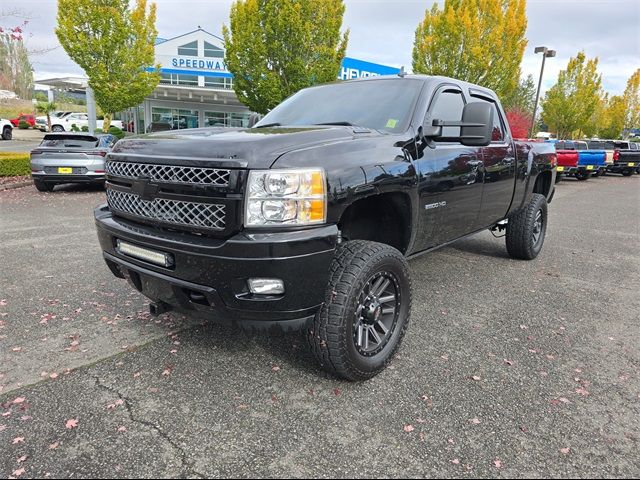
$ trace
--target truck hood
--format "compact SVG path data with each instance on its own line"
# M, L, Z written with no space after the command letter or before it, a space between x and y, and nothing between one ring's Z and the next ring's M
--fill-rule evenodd
M282 154L295 150L352 140L356 137L375 136L383 135L374 130L357 130L352 127L333 126L287 127L239 129L231 128L214 128L192 129L180 131L161 132L120 140L113 149L112 154L117 157L148 158L161 158L174 160L176 164L187 164L191 161L201 165L205 161L235 165L240 168L269 168Z

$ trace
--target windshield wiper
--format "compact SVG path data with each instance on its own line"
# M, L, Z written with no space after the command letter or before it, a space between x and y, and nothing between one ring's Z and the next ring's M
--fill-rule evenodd
M266 128L270 127L281 126L281 124L277 122L273 122L275 123L271 123L263 125L256 126L253 128Z
M346 126L356 126L351 123L346 121L337 121L333 122L327 122L314 124L317 125L327 125Z

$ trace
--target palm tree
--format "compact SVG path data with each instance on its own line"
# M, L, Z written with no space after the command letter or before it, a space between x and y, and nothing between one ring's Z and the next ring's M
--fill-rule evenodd
M38 102L36 105L36 111L39 113L43 113L46 115L47 119L48 130L51 131L51 123L50 114L57 109L57 105L53 102Z

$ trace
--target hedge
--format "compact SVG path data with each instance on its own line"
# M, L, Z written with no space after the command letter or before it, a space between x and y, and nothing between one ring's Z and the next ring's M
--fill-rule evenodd
M31 171L30 161L30 157L29 153L0 152L0 177L30 175Z

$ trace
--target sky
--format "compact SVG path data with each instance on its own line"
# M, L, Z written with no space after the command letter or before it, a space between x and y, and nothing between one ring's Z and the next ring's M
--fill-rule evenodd
M528 27L526 34L528 41L522 64L523 75L533 74L537 82L540 73L541 55L534 54L535 46L546 46L557 51L557 57L546 60L542 91L555 84L559 70L566 68L569 59L583 49L589 58L598 56L605 90L613 94L620 94L624 90L627 80L640 65L640 0L527 0ZM347 56L411 70L411 56L416 26L435 0L345 0L346 7L343 28L350 28ZM56 20L57 1L53 0L0 0L0 26L13 26L21 20L5 14L18 10L24 12L29 18L27 42L32 49L52 48L48 53L32 57L36 80L56 76L79 75L83 72L66 54L57 41L54 31ZM169 38L194 30L199 26L212 33L221 36L222 25L228 22L228 13L232 0L156 0L158 37Z

